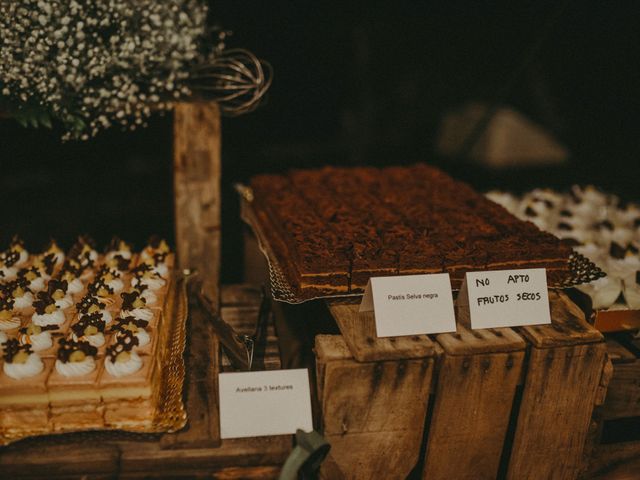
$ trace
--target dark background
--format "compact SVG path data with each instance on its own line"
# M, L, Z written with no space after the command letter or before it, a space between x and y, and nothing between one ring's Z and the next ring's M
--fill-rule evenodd
M640 43L640 9L634 2L513 2L501 5L478 2L374 2L370 1L318 2L224 0L213 3L213 14L226 29L234 30L227 47L245 47L272 64L276 76L266 102L257 112L223 121L223 281L240 281L241 263L240 239L241 227L232 183L247 180L255 173L329 164L397 164L427 160L482 189L497 188L519 190L540 186L566 187L574 183L592 183L630 200L639 200L640 170L638 162ZM60 143L60 131L24 129L8 119L0 122L0 201L3 217L0 240L4 244L17 231L36 250L51 234L68 246L78 232L87 232L104 244L114 232L140 245L155 231L173 240L171 148L171 115L153 118L148 128L131 134L112 129L87 142ZM552 168L492 171L436 157L433 144L444 112L474 100L503 103L516 108L552 132L571 151L570 165ZM529 54L539 44L535 57Z

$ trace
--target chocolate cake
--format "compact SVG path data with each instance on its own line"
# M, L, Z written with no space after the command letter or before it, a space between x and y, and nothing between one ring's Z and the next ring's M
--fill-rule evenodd
M520 220L464 183L456 180L437 169L421 163L408 167L389 167L381 169L369 167L347 168L326 167L318 170L295 170L283 175L262 175L254 177L251 182L254 198L252 206L259 228L266 239L272 254L284 272L291 287L299 298L362 292L370 276L450 272L453 288L459 288L466 271L496 269L546 267L551 285L560 281L568 274L568 260L573 250L553 235L543 232L530 222Z

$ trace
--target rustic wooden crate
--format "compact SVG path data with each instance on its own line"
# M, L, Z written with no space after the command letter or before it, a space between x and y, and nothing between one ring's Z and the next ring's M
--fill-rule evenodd
M586 452L589 459L587 477L597 476L611 470L617 466L634 462L636 471L640 465L640 339L634 339L629 332L606 336L606 346L611 365L606 395L600 405L594 411L591 428L591 437Z
M584 447L594 404L603 396L603 368L605 364L605 346L602 335L585 322L583 313L564 295L551 291L552 325L512 329L468 330L462 318L455 334L380 339L376 337L372 315L358 315L357 306L331 302L329 308L341 330L342 336L318 337L316 341L318 398L322 409L321 427L333 448L322 470L326 478L405 478L422 456L422 477L426 479L540 478L575 479L584 468ZM428 365L420 376L415 373L418 364ZM408 372L413 372L410 384L404 384Z

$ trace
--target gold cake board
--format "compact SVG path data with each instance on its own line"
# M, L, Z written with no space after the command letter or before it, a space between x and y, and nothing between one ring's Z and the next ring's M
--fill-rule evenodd
M362 292L341 293L317 295L310 295L296 292L268 242L268 235L264 230L253 209L254 196L251 187L236 183L235 188L240 198L240 214L243 221L250 228L257 240L259 249L267 263L269 275L270 291L273 299L279 302L291 304L297 304L320 299L326 300L352 298L358 298L362 296ZM585 256L574 251L567 260L567 273L560 283L548 285L553 289L565 289L589 282L605 276L604 272ZM459 289L453 288L454 292Z
M167 433L178 431L186 425L187 416L183 401L182 394L185 375L184 352L186 340L186 322L188 314L188 303L186 289L187 278L181 275L176 275L171 281L163 314L163 322L162 327L167 339L167 347L163 352L163 357L160 362L161 368L160 393L157 397L158 403L151 423L127 426L126 428L104 427L93 429L73 429L63 430L52 432L49 428L0 430L0 446L5 445L29 437L45 435L56 436L60 434L79 432L94 433L119 431L144 434Z

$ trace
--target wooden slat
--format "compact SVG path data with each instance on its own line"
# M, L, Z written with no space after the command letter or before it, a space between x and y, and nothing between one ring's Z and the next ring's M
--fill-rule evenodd
M584 477L585 479L612 480L635 480L640 469L640 440L633 442L625 442L603 445L598 446L590 459L589 468ZM627 471L625 476L618 471L618 476L614 476L617 465L621 471L624 465L630 463L633 468Z
M583 311L563 293L550 290L549 296L552 324L521 327L520 331L536 347L543 348L592 342L599 342L603 340L603 335L586 322Z
M439 373L437 390L427 444L423 479L496 479L517 383L521 372L525 352L523 347L519 352L467 355L444 355Z
M426 335L378 338L376 333L374 316L372 312L358 314L358 305L333 301L328 304L331 313L336 321L345 340L356 360L363 362L399 359L420 358L434 355L434 345L432 340Z
M324 435L333 446L321 473L324 478L336 479L405 478L417 462L419 453L434 364L434 358L411 359L376 362L359 362L347 357L345 344L326 335L316 337L317 368L321 397Z
M198 472L205 473L208 469L212 469L234 466L277 465L283 462L292 447L292 436L284 436L260 437L255 438L224 440L220 448L202 449L183 449L173 450L159 449L156 444L142 444L135 442L121 445L120 467L121 471L132 472L141 472L158 471L165 475L183 475L190 472Z
M262 296L262 291L259 286L250 284L242 283L244 284L237 284L223 285L221 288L221 305L229 307L234 306L252 306L256 308L259 307Z
M464 355L484 353L488 353L509 352L519 350L524 350L526 343L516 332L509 328L485 329L472 330L458 323L456 333L450 333L440 334L436 337L438 342L449 355Z
M607 351L612 363L616 364L623 363L632 363L639 359L628 349L613 338L609 337L606 337L606 341Z
M472 330L458 323L457 332L437 335L438 344L444 348L440 360L434 407L429 428L423 473L424 479L477 478L496 478L517 385L520 379L525 353L526 343L518 334L509 328Z
M220 435L218 391L218 374L220 370L220 354L219 343L211 324L203 311L192 304L190 310L189 326L190 340L187 362L188 367L187 371L188 379L185 385L187 390L186 401L186 406L188 414L188 422L186 428L179 432L163 435L160 441L161 447L165 448L192 447L212 447L219 446L221 442Z
M29 477L44 478L52 478L58 476L72 476L81 473L87 475L102 474L106 472L116 472L118 467L120 452L117 446L105 444L98 445L85 443L73 444L63 442L58 445L48 443L44 449L41 445L19 444L0 450L0 478L12 479Z
M173 147L174 167L174 187L176 242L179 268L197 269L204 283L207 294L214 302L217 309L219 294L218 290L220 261L220 207L221 145L219 109L215 103L178 103L174 110L174 143Z
M531 348L525 383L508 470L508 478L514 480L527 478L538 479L575 479L582 466L582 456L596 394L601 377L606 351L604 342L552 348Z
M605 420L620 418L640 416L640 359L632 363L619 363L614 365L613 374L608 388L602 413Z

